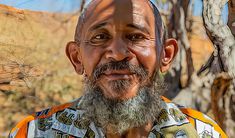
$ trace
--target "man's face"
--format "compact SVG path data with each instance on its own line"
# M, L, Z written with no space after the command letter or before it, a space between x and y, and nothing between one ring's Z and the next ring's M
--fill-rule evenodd
M169 66L177 51L177 45L175 39L170 39L166 41L161 53L161 47L157 45L155 38L160 38L160 36L155 36L155 20L152 9L147 0L94 0L86 12L82 27L79 38L79 43L75 42L68 42L66 49L66 53L78 74L84 74L86 82L85 89L86 93L83 98L81 107L85 107L87 111L85 116L99 124L103 129L113 125L114 132L123 132L129 128L139 126L153 120L159 112L162 106L160 96L166 89L159 78L153 78L157 69L162 72L168 71Z
M126 0L102 0L97 2L96 7L92 8L88 12L87 19L84 25L83 34L81 39L80 52L80 59L84 67L84 69L88 79L94 80L94 74L97 68L101 67L101 72L99 72L95 82L102 90L105 97L113 99L128 99L135 96L142 82L143 83L148 83L148 79L150 79L156 68L157 63L155 41L155 31L154 16L152 10L146 1ZM103 68L102 67L112 61L114 65L118 62L125 62L135 69L136 67L146 71L147 77L143 79L133 69L133 71L125 67L120 67L122 63L119 67ZM117 85L123 87L123 89L118 88Z

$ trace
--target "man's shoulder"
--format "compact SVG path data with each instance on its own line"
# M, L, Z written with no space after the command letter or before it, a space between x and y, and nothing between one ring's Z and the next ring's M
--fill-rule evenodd
M74 108L75 110L75 103L74 101L72 102L66 103L61 105L55 106L45 109L41 111L39 111L33 114L33 116L36 118L34 119L47 118L56 113L62 111L66 109L72 109Z
M75 109L80 99L76 99L78 100L71 101L71 102L60 105L55 106L45 109L41 111L36 112L31 115L28 116L22 120L18 123L17 124L10 132L9 137L20 138L27 137L29 129L29 124L30 122L34 122L36 120L44 120L49 119L53 116L65 110L70 110L74 111L77 109ZM46 129L47 126L46 125L44 129Z
M202 137L207 135L212 136L216 136L220 137L220 136L224 138L225 137L227 137L223 130L220 127L215 121L208 116L204 114L203 113L193 109L184 107L184 106L179 105L172 102L168 99L164 97L162 97L163 101L165 102L168 107L168 108L177 107L185 116L194 127L199 135L199 136L203 136ZM172 113L177 117L177 112Z

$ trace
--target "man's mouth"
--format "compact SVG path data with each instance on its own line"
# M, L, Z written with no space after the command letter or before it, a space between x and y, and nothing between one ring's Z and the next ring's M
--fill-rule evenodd
M133 73L128 70L107 70L109 71L105 71L102 76L103 76L109 80L125 80L130 79L136 74L134 73Z

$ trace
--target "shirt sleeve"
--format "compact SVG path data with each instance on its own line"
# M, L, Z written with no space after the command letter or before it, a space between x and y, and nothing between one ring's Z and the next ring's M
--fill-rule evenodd
M188 108L180 108L181 111L185 114L186 114L188 119L193 126L194 126L200 137L204 137L211 136L214 138L227 138L227 135L225 133L216 122L206 115L198 111Z
M197 132L200 138L201 137L205 137L222 138L228 138L228 137L218 124L216 122L206 115L200 112L190 108L186 108L182 106L178 105L177 105L181 112L187 116L187 118L192 125L193 125ZM164 97L162 97L163 101L167 103L173 103L170 100Z
M28 128L28 123L33 120L34 120L34 117L33 116L29 116L27 117L18 123L10 132L8 137L11 138L27 138Z

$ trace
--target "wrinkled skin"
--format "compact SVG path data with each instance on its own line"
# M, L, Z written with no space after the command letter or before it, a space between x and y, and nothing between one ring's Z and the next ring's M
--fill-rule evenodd
M80 42L68 42L66 49L66 53L78 74L84 74L88 79L93 80L93 73L98 67L111 62L119 62L125 60L132 65L138 67L143 67L147 72L147 77L142 81L139 76L127 69L111 69L105 70L95 82L102 90L104 96L109 99L120 100L130 99L136 96L141 85L150 85L156 70L163 72L167 71L178 49L176 41L173 38L166 41L162 48L155 43L155 39L160 36L155 36L155 21L153 11L148 1L140 0L95 0L87 9L85 22L81 33ZM123 81L128 82L128 86L121 92L113 87L113 84L119 81ZM150 131L151 127L149 127L151 123L146 124L148 125L143 126L144 130L143 134ZM130 130L131 134L135 130L139 132L138 128ZM156 53L161 53L160 55Z

